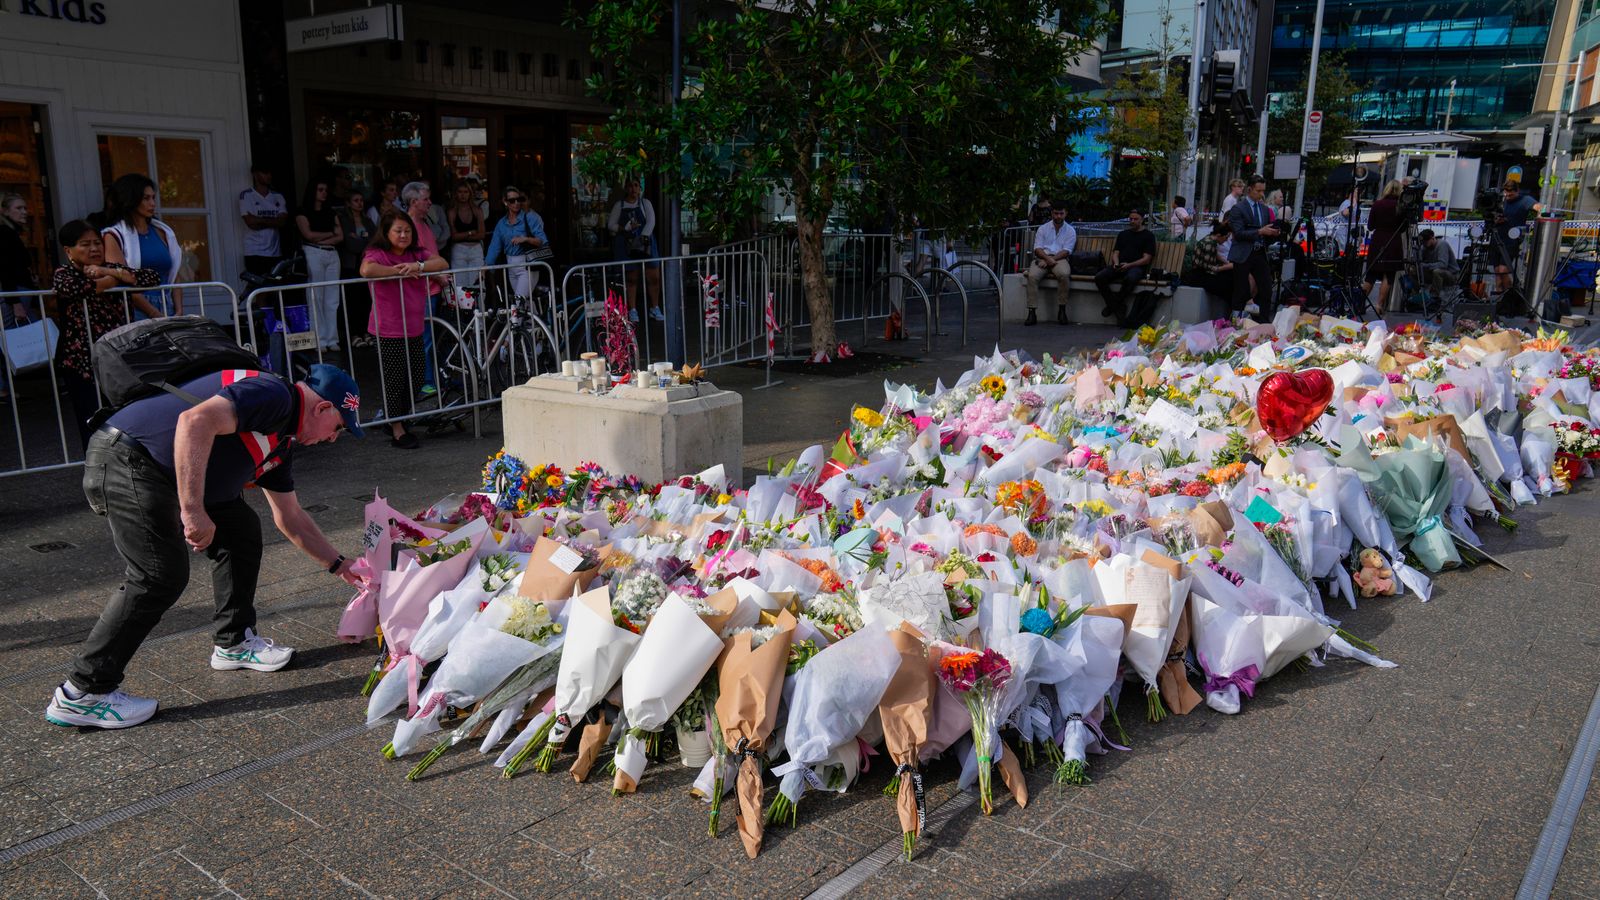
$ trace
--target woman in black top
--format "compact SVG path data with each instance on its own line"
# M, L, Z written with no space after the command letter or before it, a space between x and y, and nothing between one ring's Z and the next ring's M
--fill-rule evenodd
M0 292L37 290L32 255L23 239L28 220L28 212L25 199L16 193L0 193ZM16 298L0 303L0 322L6 330L36 320L38 301L36 297ZM9 367L0 356L0 401L8 400L10 387Z
M1371 232L1368 245L1367 268L1363 286L1364 293L1370 295L1373 283L1379 283L1378 310L1384 310L1396 276L1404 264L1404 250L1401 234L1404 225L1397 206L1404 186L1400 180L1392 180L1369 210L1368 223Z
M342 226L330 203L330 182L325 179L315 179L308 183L295 222L302 239L310 286L307 290L308 303L320 351L340 351L340 332L339 313L341 288L336 282L340 279L340 259L338 248L344 237Z
M478 285L480 278L479 271L484 263L483 241L485 237L485 227L481 209L473 199L471 187L465 180L457 183L453 195L453 202L447 214L451 237L449 256L452 270L457 270L455 281L457 285L470 288Z
M375 228L367 217L368 202L366 197L358 191L353 191L346 196L346 206L336 209L336 217L344 236L338 247L340 262L340 277L347 280L358 279L361 260ZM372 345L371 337L363 333L371 308L371 293L365 282L357 280L343 285L343 298L347 321L355 326L351 344L354 348Z

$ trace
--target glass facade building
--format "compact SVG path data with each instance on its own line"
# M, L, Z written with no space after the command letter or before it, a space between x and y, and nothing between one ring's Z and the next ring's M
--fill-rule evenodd
M1529 64L1541 63L1555 8L1555 0L1397 0L1345 0L1325 7L1322 52L1342 52L1353 81L1366 87L1356 100L1360 127L1364 132L1406 132L1444 129L1448 112L1450 130L1473 132L1507 131L1532 110L1540 69ZM1268 90L1293 91L1308 67L1316 0L1277 0L1275 11Z

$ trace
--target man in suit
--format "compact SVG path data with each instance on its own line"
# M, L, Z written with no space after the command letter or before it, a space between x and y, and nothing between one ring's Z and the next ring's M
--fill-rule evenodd
M1234 264L1234 309L1265 317L1271 312L1258 300L1270 291L1270 275L1265 248L1269 242L1278 238L1281 233L1264 201L1265 179L1257 174L1250 179L1245 196L1228 211L1227 218L1234 238L1227 259Z

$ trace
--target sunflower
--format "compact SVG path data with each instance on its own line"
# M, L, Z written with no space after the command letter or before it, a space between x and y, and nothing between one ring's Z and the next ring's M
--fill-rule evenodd
M1006 386L1005 381L1000 375L991 374L983 378L980 383L981 388L993 398L998 401L1003 398L1006 391Z

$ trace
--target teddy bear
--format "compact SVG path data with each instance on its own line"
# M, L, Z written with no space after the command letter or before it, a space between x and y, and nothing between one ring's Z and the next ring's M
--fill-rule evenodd
M1372 548L1365 548L1358 554L1359 570L1352 576L1362 598L1392 595L1396 593L1392 570L1387 566L1381 552Z

